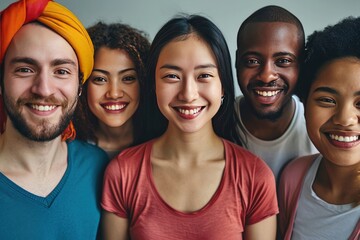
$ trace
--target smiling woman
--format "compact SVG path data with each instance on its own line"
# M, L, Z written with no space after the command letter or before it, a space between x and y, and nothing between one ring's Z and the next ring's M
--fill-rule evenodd
M153 40L150 50L147 72L149 118L154 119L156 115L161 114L165 124L160 125L159 137L138 146L125 150L109 164L105 173L102 203L103 210L102 221L103 234L104 239L205 239L275 239L277 205L274 176L264 162L235 143L238 139L235 131L237 122L234 104L234 86L231 69L229 53L226 42L220 30L207 18L196 15L172 18L163 26Z
M302 157L291 162L285 169L281 178L279 190L280 224L283 239L343 239L358 240L360 236L360 186L359 182L360 174L360 37L360 18L348 18L332 26L328 26L324 30L313 33L308 39L306 49L306 60L301 72L297 93L305 104L306 127L310 138L320 153L315 155Z
M94 67L87 83L83 86L83 90L75 117L75 127L78 133L77 138L84 140L97 145L108 153L108 157L112 158L125 148L140 143L144 137L143 133L144 119L142 116L142 103L143 83L145 75L144 65L146 61L150 44L144 33L124 24L117 23L108 25L100 22L87 29L95 47L94 63Z

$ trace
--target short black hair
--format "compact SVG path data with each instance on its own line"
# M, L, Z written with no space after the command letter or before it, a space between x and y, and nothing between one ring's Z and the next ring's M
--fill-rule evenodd
M353 17L349 17L342 20L336 24L331 26L328 26L321 31L316 31L309 36L305 48L305 57L304 64L300 72L300 77L295 93L304 103L306 102L311 85L315 79L318 72L324 64L336 59L348 57L356 58L360 60L360 17L355 18Z
M298 38L300 43L302 43L302 47L305 43L305 38L304 29L302 24L298 18L293 14L287 10L279 6L271 5L270 5L259 9L253 13L247 18L244 21L240 26L237 36L237 46L239 49L239 42L240 36L247 24L251 23L270 22L280 22L292 24L297 27L298 33Z

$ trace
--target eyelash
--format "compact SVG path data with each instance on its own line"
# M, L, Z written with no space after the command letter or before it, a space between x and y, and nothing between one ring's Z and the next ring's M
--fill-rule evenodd
M336 105L336 101L334 99L327 97L320 97L322 98L317 98L319 99L315 100L322 104L327 105L331 105L329 104L333 105Z
M293 61L292 59L286 58L276 59L275 63L277 66L284 67L290 65ZM252 67L256 66L261 65L261 61L260 60L251 58L252 59L246 59L244 62L245 65L249 67Z

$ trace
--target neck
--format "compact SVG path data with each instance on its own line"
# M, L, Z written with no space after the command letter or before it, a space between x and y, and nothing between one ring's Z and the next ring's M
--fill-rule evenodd
M105 150L112 151L118 150L120 151L129 146L133 143L134 139L133 129L133 125L131 120L129 120L119 127L110 127L102 123L99 123L99 129L96 130L95 134L98 139L98 143L97 141L98 146Z
M360 165L356 166L340 166L336 165L329 161L322 159L313 185L313 189L321 198L330 203L337 204L344 204L353 203L359 201L359 177Z
M156 158L179 162L197 162L209 159L210 158L223 159L225 158L222 140L216 135L211 126L211 130L207 129L206 131L200 131L193 133L185 133L177 131L173 128L169 127L163 135L155 142L152 155Z
M59 136L53 140L44 142L38 142L30 140L20 134L17 130L12 127L7 127L5 132L0 137L0 171L23 171L40 173L46 175L51 169L54 164L64 164L67 160L67 146L65 142L61 141L61 136Z
M281 116L275 120L265 119L261 119L253 113L252 106L245 101L244 97L240 102L240 116L243 123L246 129L254 136L262 140L268 141L276 139L282 136L285 132L289 126L291 122L295 112L295 107L296 109L295 103L292 98L288 102L283 108L283 112Z

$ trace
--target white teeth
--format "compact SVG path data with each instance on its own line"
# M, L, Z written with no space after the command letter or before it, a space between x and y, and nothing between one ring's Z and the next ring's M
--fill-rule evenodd
M201 110L201 107L197 107L199 108L192 109L188 110L190 109L184 109L178 108L178 111L183 114L186 115L193 115L197 113Z
M54 105L39 105L31 104L31 106L30 104L31 108L36 109L36 110L44 112L53 110L53 108L54 110L56 106Z
M357 141L359 138L359 136L340 136L332 134L329 134L330 138L337 141L342 142L350 142Z
M270 97L275 95L279 93L280 91L281 90L271 91L260 91L256 90L255 92L259 95L267 97Z
M122 109L127 105L123 104L121 105L107 105L103 107L106 108L108 110L112 110L113 111Z

